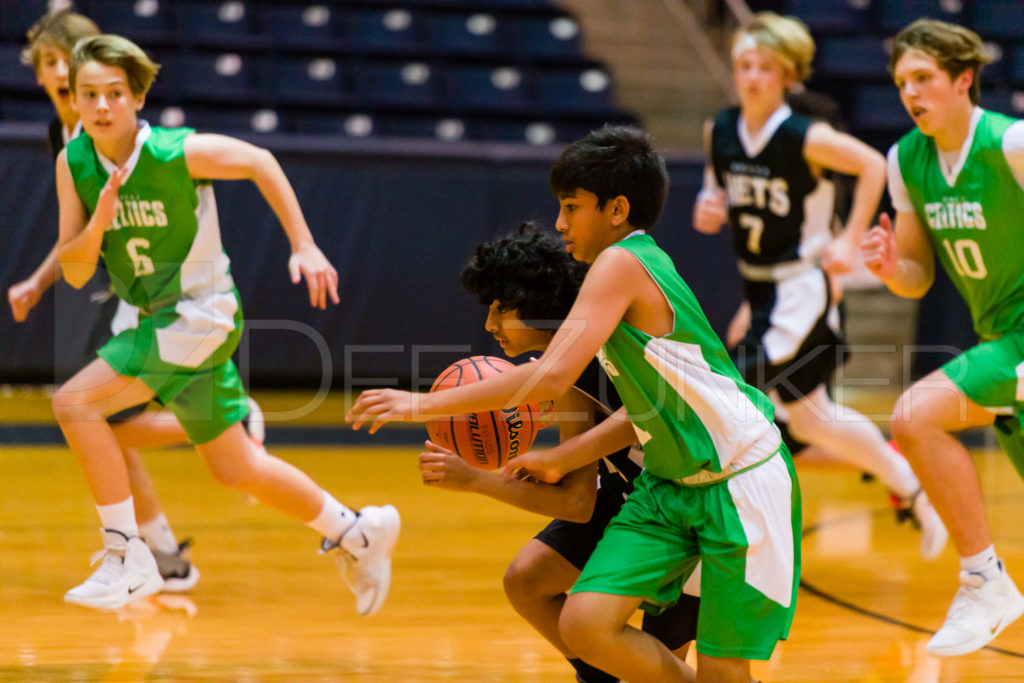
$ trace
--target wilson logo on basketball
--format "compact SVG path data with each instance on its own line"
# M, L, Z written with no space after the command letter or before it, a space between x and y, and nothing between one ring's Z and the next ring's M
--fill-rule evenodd
M509 443L507 456L507 460L511 460L519 454L520 446L519 436L523 426L523 421L520 416L520 411L518 407L501 410L505 415L505 423L508 430L508 435Z
M533 443L538 428L539 406L535 404L525 404L517 407L432 419L425 424L431 441L460 455L468 464L485 469L499 468L511 459L528 450ZM514 367L512 363L496 357L486 356L473 356L454 363L442 371L431 387L431 392L440 391L476 382Z

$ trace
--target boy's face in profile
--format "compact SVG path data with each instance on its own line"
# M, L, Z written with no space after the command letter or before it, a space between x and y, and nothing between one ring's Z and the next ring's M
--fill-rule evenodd
M505 309L500 302L496 300L490 305L485 325L485 329L494 336L495 340L500 344L505 354L512 358L530 351L545 351L553 336L553 332L549 330L539 330L529 326L520 319L517 309Z
M39 62L36 72L38 84L43 87L54 106L61 121L67 123L77 120L78 116L72 106L68 77L70 56L68 51L56 45L50 44L43 44L39 50Z
M598 208L598 195L578 187L572 192L559 198L560 210L555 226L566 244L566 251L570 253L575 260L592 263L604 249L620 239L621 235L617 229L622 227L628 215L628 202L622 195L606 202L603 208ZM622 202L625 202L626 213L621 212Z

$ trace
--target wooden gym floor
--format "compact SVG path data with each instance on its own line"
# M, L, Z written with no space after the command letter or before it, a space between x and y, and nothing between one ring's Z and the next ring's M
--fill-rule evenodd
M147 462L174 530L195 540L193 558L203 577L188 596L157 596L112 613L64 605L61 594L89 574L88 558L99 546L98 521L74 459L62 444L0 446L0 679L14 681L457 681L461 682L572 681L572 672L561 657L511 610L502 594L501 575L513 555L546 521L478 495L423 488L415 464L417 449L411 446L274 445L274 423L269 424L271 450L304 469L349 506L393 502L403 514L403 531L395 556L392 590L386 605L377 616L362 620L329 559L317 555L317 536L299 524L217 485L191 450L175 449L147 453ZM778 647L771 661L755 664L754 675L762 681L1024 681L1024 619L1011 626L988 648L960 658L938 659L926 654L924 644L941 621L956 588L957 560L951 548L934 564L919 560L916 533L895 524L882 487L847 469L797 460L805 504L804 583L790 640ZM976 454L996 546L1019 582L1024 581L1024 486L1003 456L981 448ZM0 401L0 426L52 423L44 396L16 391ZM327 426L322 412L298 421L312 427ZM330 416L335 429L341 408L336 405ZM259 396L266 407L279 399Z

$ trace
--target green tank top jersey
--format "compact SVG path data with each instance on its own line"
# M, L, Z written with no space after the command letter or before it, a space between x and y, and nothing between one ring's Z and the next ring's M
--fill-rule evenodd
M984 340L995 339L1009 332L1024 330L1024 192L1007 163L1002 145L1003 134L1016 120L993 112L983 111L976 126L973 139L962 168L951 187L942 174L934 140L915 129L899 140L897 151L900 171L917 215L928 231L935 253L970 308L976 333Z
M212 187L208 181L197 181L190 177L184 154L184 142L194 130L152 128L143 123L136 137L135 150L125 165L133 169L119 191L116 216L104 234L101 252L117 295L147 313L172 305L184 297L200 299L231 290L234 286L228 274L229 261L222 248ZM84 133L67 144L67 159L77 193L90 216L95 210L100 192L115 166L97 151L90 137Z
M691 290L681 278L669 256L646 234L636 232L611 247L625 249L636 257L663 293L674 314L673 331L665 337L654 337L620 321L597 355L623 401L643 447L646 469L662 479L679 479L703 471L719 472L757 449L766 458L779 447L778 431L773 423L774 411L770 398L744 382L718 336L714 332Z

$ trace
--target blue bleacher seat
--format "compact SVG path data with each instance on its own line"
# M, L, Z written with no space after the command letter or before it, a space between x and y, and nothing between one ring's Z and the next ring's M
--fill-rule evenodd
M479 109L503 112L524 107L528 103L527 92L529 74L520 66L502 66L454 65L449 68L449 77L448 82L452 106L463 109Z
M947 0L903 0L899 1L886 1L878 3L878 27L886 37L890 37L915 20L921 18L930 18L955 23L962 23L961 11L961 3L951 2Z
M259 24L256 10L253 3L240 0L223 0L216 2L194 2L180 3L179 18L178 22L183 42L222 49L245 48L257 49L269 47L269 36Z
M817 57L815 63L815 71L829 77L878 79L886 78L889 58L880 39L872 36L861 37L829 36L819 41Z
M553 111L567 111L583 113L612 111L614 107L610 75L601 67L595 65L588 67L551 67L537 68L534 72L538 101L546 108Z
M184 114L184 125L198 129L203 132L246 133L275 133L286 132L288 127L282 114L271 108L251 107L237 107L185 105L182 109ZM165 124L174 124L172 120L164 121L157 115L155 123Z
M266 6L261 9L261 23L269 32L273 46L280 49L295 50L327 51L344 49L347 45L345 22L345 11L341 8L310 2L285 5L276 5Z
M379 9L373 8L352 10L347 17L350 38L355 50L372 54L421 54L427 51L422 20L416 11L405 7L389 7Z
M272 60L267 66L266 72L270 94L279 102L286 105L340 106L351 103L353 98L348 61L331 57L313 55L306 57L282 57Z
M44 96L36 81L36 77L32 66L23 64L20 57L22 47L15 45L0 45L0 87L23 91L32 91Z
M833 33L838 34L861 33L867 31L869 26L870 14L867 3L850 0L785 0L782 14L796 16L803 20L816 38L823 34Z
M968 26L974 30L985 40L999 39L1014 40L1024 40L1024 4L1018 0L984 0L984 2L965 3L969 7L965 12Z
M258 102L264 100L260 85L266 80L264 75L266 67L261 56L253 53L218 52L200 52L185 55L182 60L183 90L188 97L210 100Z
M378 126L375 116L362 112L350 111L325 113L303 108L292 110L289 117L295 133L310 135L332 135L358 138L378 136Z
M175 18L175 8L170 0L92 0L87 9L83 8L89 17L95 21L102 31L122 35L134 41L147 50L156 45L177 45L180 41Z
M387 105L424 106L435 105L441 103L441 85L445 78L439 66L435 63L416 60L393 60L359 60L353 64L353 76L355 91L360 102L373 106Z
M458 141L470 138L470 127L466 120L460 117L451 117L440 115L425 115L393 114L379 117L380 125L377 134L393 137L421 138L434 139L446 141Z
M1007 63L1007 70L1009 81L1012 85L1019 86L1024 85L1024 43L1020 43L1015 45L1007 56L1003 61Z
M434 54L449 55L480 56L494 56L507 54L510 47L509 20L502 15L485 12L439 13L424 16L430 49Z
M892 84L876 85L861 85L855 92L852 119L854 126L864 130L885 131L908 130L913 124L900 100L898 91Z
M515 20L513 30L513 47L517 55L530 58L553 59L563 58L570 59L579 59L581 54L579 34L579 26L575 19L566 15L552 15L548 16L522 16Z

